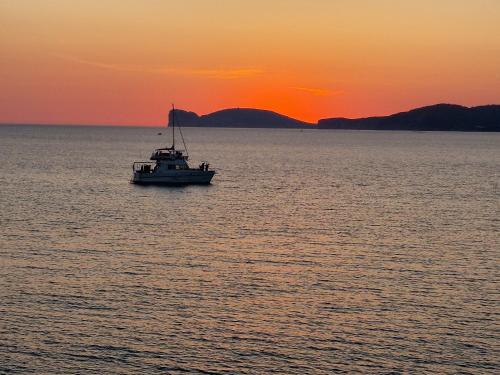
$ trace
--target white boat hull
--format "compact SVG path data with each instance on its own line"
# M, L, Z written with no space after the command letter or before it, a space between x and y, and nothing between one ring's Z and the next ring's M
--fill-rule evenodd
M211 180L215 173L214 171L205 171L193 169L188 170L178 170L170 172L156 173L154 172L150 173L134 172L133 177L131 182L135 184L152 185L178 185L201 184L210 184Z

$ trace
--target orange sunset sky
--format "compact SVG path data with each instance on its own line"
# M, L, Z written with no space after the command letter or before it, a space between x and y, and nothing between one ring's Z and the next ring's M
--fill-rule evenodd
M482 0L215 0L0 0L0 123L27 123L157 125L164 124L170 104L202 114L229 107L249 107L273 110L297 118L314 122L321 118L342 116L351 117L382 115L440 102L470 105L500 103L500 0Z

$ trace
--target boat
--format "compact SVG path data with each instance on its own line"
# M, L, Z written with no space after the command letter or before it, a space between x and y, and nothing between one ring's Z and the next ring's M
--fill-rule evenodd
M171 147L158 148L151 154L150 161L144 162L134 162L132 166L133 174L131 182L135 184L150 185L163 185L172 186L197 184L198 185L205 185L210 184L215 172L206 161L202 162L197 168L191 168L188 163L189 156L182 132L181 127L177 126L179 132L183 143L184 149L176 149L175 140L176 133L175 114L175 109L172 105L172 115L171 119L172 131L172 143Z

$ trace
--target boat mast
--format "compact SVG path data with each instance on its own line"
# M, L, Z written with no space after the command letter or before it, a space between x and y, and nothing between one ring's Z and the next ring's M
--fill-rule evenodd
M173 103L172 105L172 148L174 151L175 147L175 108Z

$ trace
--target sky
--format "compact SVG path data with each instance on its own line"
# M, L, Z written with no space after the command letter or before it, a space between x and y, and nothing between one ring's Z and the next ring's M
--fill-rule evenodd
M245 107L267 109L310 122L329 117L361 117L388 114L435 103L455 103L469 106L500 103L500 0L494 0L134 0L0 0L0 123L108 124L113 125L164 125L172 102L176 107L203 114L226 108Z

